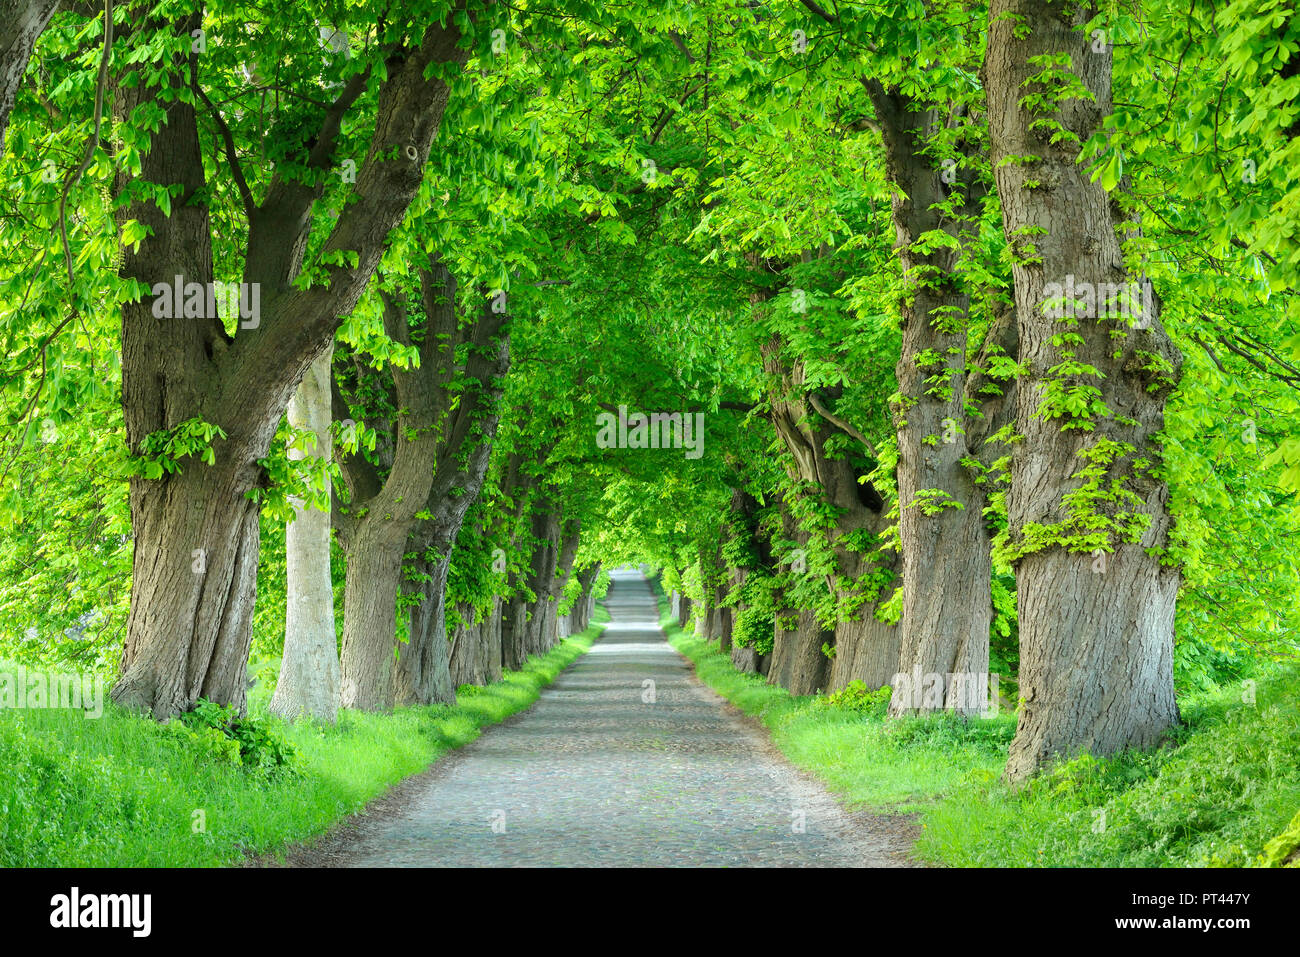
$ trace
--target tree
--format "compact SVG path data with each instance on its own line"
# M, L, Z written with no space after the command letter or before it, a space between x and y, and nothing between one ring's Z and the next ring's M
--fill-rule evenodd
M243 200L249 230L242 289L247 307L258 296L258 311L232 336L203 304L174 319L156 306L173 290L205 288L213 279L209 193L199 141L196 102L200 17L194 13L174 26L148 22L138 28L167 36L162 69L145 75L144 63L133 64L117 85L116 111L130 119L138 177L119 175L120 225L144 236L125 254L120 276L135 284L137 298L122 307L123 400L128 446L136 455L170 449L176 462L213 438L206 469L195 462L170 472L154 457L130 483L135 549L132 608L114 701L164 718L189 709L199 697L243 707L256 575L258 529L256 491L265 483L261 466L290 397L312 362L323 354L337 325L352 311L383 252L386 235L399 222L421 186L423 169L450 95L449 79L468 58L472 22L464 10L441 7L415 17L419 24L392 24L371 56L355 58L336 98L307 123L296 157L301 176L275 174L259 204L252 195L228 139L226 155ZM348 203L329 230L311 271L301 270L313 221L311 213L332 168L343 119L366 90L372 66L382 65L371 140Z
M1178 717L1172 671L1174 616L1180 574L1163 556L1169 542L1168 488L1162 476L1160 431L1182 359L1160 322L1156 302L1143 308L1119 241L1132 230L1106 189L1077 161L1081 146L1098 134L1111 110L1111 52L1088 34L1096 10L1075 4L997 0L991 5L988 49L982 76L988 99L991 150L1008 242L1012 245L1022 378L1016 408L1017 445L1008 500L1009 527L1016 563L1021 659L1021 710L1005 776L1020 782L1050 761L1086 749L1097 755L1156 744Z
M340 460L349 493L347 509L340 509L336 521L340 543L347 554L342 653L343 706L372 710L390 710L396 697L408 704L455 701L447 670L447 648L438 606L445 583L445 571L435 565L435 604L414 614L417 630L400 667L394 672L397 598L408 540L422 518L427 522L417 546L421 562L429 562L428 549L438 549L436 563L446 558L472 496L460 503L452 490L483 469L492 434L470 434L485 423L494 430L493 378L504 372L509 340L497 341L505 318L488 298L479 306L482 318L462 332L456 305L456 282L445 264L436 260L419 271L418 313L413 325L409 307L394 294L382 292L385 331L390 340L417 352L407 368L392 362L376 390L386 398L387 446L381 462L372 463L356 453ZM465 384L457 379L456 353L463 345L470 351L464 367L484 397L457 394ZM342 393L335 399L339 418L351 417ZM359 391L370 377L360 369L355 386ZM460 459L472 456L468 470Z

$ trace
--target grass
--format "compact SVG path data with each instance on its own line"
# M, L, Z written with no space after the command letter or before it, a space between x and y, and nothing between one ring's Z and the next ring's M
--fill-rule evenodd
M0 865L25 867L164 866L220 866L240 863L247 854L280 853L288 844L318 836L404 778L421 771L449 751L475 739L482 729L527 708L554 678L591 646L609 616L600 606L590 627L485 688L461 687L457 705L403 708L388 716L343 710L335 727L266 719L299 753L292 772L267 773L234 764L175 722L166 727L108 704L97 721L67 710L0 709L0 762L8 771L0 781ZM249 702L252 717L265 718L265 692Z
M1238 687L1226 687L1182 701L1184 723L1168 747L1098 760L1086 755L1060 765L1022 790L1011 791L1000 779L1016 720L1010 713L963 723L949 715L885 719L885 703L849 696L795 697L758 675L739 672L717 647L681 630L667 614L667 601L661 596L662 624L671 644L693 661L702 681L769 729L774 744L796 765L820 778L846 805L888 813L916 812L923 831L914 853L928 863L953 866L1074 866L1143 867L1248 866L1281 862L1295 844L1281 834L1300 836L1300 667L1281 668L1259 679L1255 705L1244 703Z

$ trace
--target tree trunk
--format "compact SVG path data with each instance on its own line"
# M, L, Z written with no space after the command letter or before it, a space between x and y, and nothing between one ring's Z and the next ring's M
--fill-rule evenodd
M822 628L814 611L789 605L776 614L773 645L767 683L780 686L797 695L813 694L825 688L829 676L831 660L823 650L823 645L834 645L835 631ZM797 551L806 554L812 536L802 528L791 509L788 496L779 495L780 509L784 539L791 541ZM781 563L789 567L785 573L793 583L806 572L797 569L791 557Z
M977 234L982 191L969 171L944 170L922 151L950 124L951 106L935 109L871 80L866 85L882 129L889 178L895 185L891 211L906 288L899 304L903 328L897 374L900 394L894 409L899 455L897 470L903 611L900 620L900 672L943 675L952 695L919 699L895 688L890 715L948 709L967 716L985 709L963 691L987 681L989 629L991 616L990 545L982 513L986 497L962 462L971 456L967 440L966 389L969 296L956 276L958 249L925 238L943 230L960 243L967 241L961 230ZM958 216L943 212L956 201Z
M768 673L768 683L782 687L795 695L811 695L827 689L831 662L823 650L823 645L833 643L836 633L821 627L814 610L807 609L778 613L772 656Z
M918 405L909 412L909 424L900 431L900 461L897 473L900 503L899 532L901 542L903 609L899 625L899 672L945 675L943 699L901 694L897 686L889 707L889 715L946 710L968 716L984 712L986 703L970 691L987 685L991 612L991 566L990 541L982 513L985 502L983 494L943 442L937 448L920 443L915 430L927 428L916 421L924 418ZM954 504L927 516L917 493L936 488L946 492L945 502ZM913 433L904 441L903 432Z
M462 603L456 607L461 620L452 637L449 669L453 686L458 688L462 685L481 685L487 683L483 680L486 670L481 660L484 646L482 621L475 622L473 618L474 613L473 608Z
M511 510L500 519L509 533L509 549L522 551L525 544L531 549L531 503L534 488L539 482L538 477L524 467L526 462L537 461L526 453L515 451L508 456L500 486L502 490L507 492ZM518 671L527 659L527 607L522 591L527 575L512 564L500 606L501 663L505 671Z
M485 660L485 684L497 681L503 677L502 662L502 634L501 630L502 616L502 605L500 597L494 598L483 624L485 640L484 656Z
M757 673L759 669L759 656L752 646L733 646L730 650L730 655L733 666L738 670L744 672Z
M592 594L592 590L600 572L600 567L598 563L579 573L579 581L582 589L581 596L575 605L575 615L573 623L572 634L578 634L586 630L590 623L591 616L594 612L594 598Z
M424 303L424 334L418 367L389 367L399 413L392 423L393 451L387 474L383 476L360 454L341 458L341 473L349 486L351 509L338 517L339 541L347 555L342 663L344 705L372 711L389 710L400 697L403 704L427 703L404 694L408 687L392 665L396 644L396 602L402 574L402 559L419 513L431 494L450 396L447 384L453 376L458 323L455 308L456 282L444 264L435 262L420 274ZM413 617L411 634L421 666L427 668L427 692L436 686L445 694L450 685L441 603ZM405 308L394 298L385 294L383 310L385 333L394 341L410 347L410 319ZM439 595L445 588L447 556L441 556L429 570ZM423 642L437 640L441 645L426 647Z
M447 579L450 563L450 547L447 554L432 561L417 562L416 569L427 578L420 586L421 601L410 608L408 644L398 649L398 660L394 676L394 702L403 705L456 704L456 695L450 669L451 648L446 631L445 603Z
M523 596L516 594L504 604L501 624L503 669L510 671L518 671L528 659L529 652L527 647L528 605Z
M1008 504L1011 545L1021 556L1017 564L1021 711L1006 770L1007 780L1019 783L1052 761L1087 750L1099 756L1155 744L1178 718L1172 679L1173 624L1179 573L1161 562L1170 524L1167 486L1157 478L1164 404L1177 379L1182 357L1160 325L1155 299L1117 316L1117 291L1131 288L1120 245L1122 214L1075 157L1111 110L1111 54L1096 50L1082 27L1094 13L1086 6L1021 0L994 0L983 80L989 103L991 151L1013 263L1021 362L1027 370L1017 395L1017 445ZM1091 97L1063 99L1030 78L1063 57ZM1069 389L1092 389L1097 400L1085 420L1054 397ZM1082 488L1073 510L1063 497ZM1090 464L1100 476L1079 475Z
M558 617L558 609L561 602L575 562L580 539L580 521L575 519L564 523L553 575L549 591L551 609L550 614L554 622L552 630L550 647L554 646L572 633L572 622L571 613Z
M692 627L695 637L708 642L713 637L710 629L714 616L714 609L708 605L703 603L696 607Z
M714 618L710 628L711 637L716 638L719 643L719 651L729 653L731 646L732 617L730 608L719 607L714 609Z
M330 511L304 507L295 501L295 518L286 526L286 621L283 657L276 689L268 711L290 721L306 716L334 724L339 700L340 669L334 611L334 597L330 563ZM288 417L292 427L310 430L316 437L316 446L308 455L325 463L332 458L331 419L331 348L312 364L289 406ZM325 495L332 493L327 475ZM301 459L302 453L295 449L290 455Z
M836 628L835 655L832 661L831 673L827 690L831 692L841 690L853 681L861 681L872 691L891 684L897 671L900 633L896 625L879 621L865 611L861 619L848 619L839 621Z
M253 482L252 476L193 464L162 487L135 477L131 481L134 546L132 607L128 623L128 639L121 661L122 674L112 691L113 700L124 707L151 712L159 720L192 709L200 698L245 708L248 656L251 640L251 607L255 597L258 544L257 507L243 496Z
M542 496L534 504L532 519L532 534L535 544L531 557L529 574L525 584L535 597L528 608L524 625L524 647L527 655L542 654L549 648L550 639L553 634L555 605L551 593L558 554L559 524L548 497Z
M257 506L245 494L261 484L261 470L247 450L268 448L276 421L266 421L223 444L217 441L215 465L207 466L192 456L158 479L131 477L129 497L134 543L131 606L119 677L110 696L122 707L150 712L159 720L192 709L200 697L244 709L258 550ZM128 447L137 453L147 435L174 427L196 413L212 422L210 355L220 337L217 320L171 320L154 317L149 298L123 304L122 339L122 399ZM175 101L142 160L141 178L149 182L179 184L181 192L169 218L155 204L136 201L118 212L121 218L136 218L156 231L135 249L124 248L122 275L150 287L163 276L179 275L205 281L213 275L207 207L189 200L205 186L193 107ZM118 113L151 104L161 93L141 85L117 90ZM120 193L130 181L120 172L117 185ZM182 23L198 25L193 14Z
M839 690L855 679L874 689L889 684L898 666L900 642L899 628L876 619L875 611L890 598L896 586L896 559L861 550L861 532L870 532L872 542L878 542L889 524L883 498L873 485L858 482L859 471L848 456L830 457L825 444L834 435L831 426L850 436L874 455L864 437L830 410L831 394L823 397L807 390L803 360L787 361L782 340L775 335L763 348L765 369L772 378L771 421L793 461L793 479L811 483L834 510L835 520L826 533L838 567L828 583L836 599L837 616L828 681L829 690ZM797 538L796 529L788 529L788 537Z
M462 603L457 606L462 620L452 645L451 660L451 671L453 684L458 687L465 684L484 686L501 678L499 636L499 629L494 634L491 627L492 619L491 609L485 614L479 614L473 606Z
M500 628L501 612L500 599L495 599L486 611L481 613L472 606L463 603L459 608L463 623L472 620L473 624L462 624L461 631L452 645L451 658L451 670L453 683L458 687L464 684L484 686L501 679L502 675L501 661Z
M376 712L390 711L394 703L393 665L396 648L396 601L407 527L379 524L373 527L360 529L348 547L345 587L344 620L341 659L341 703L343 707Z
M17 92L36 42L59 4L59 0L0 0L0 154L3 153L5 135Z

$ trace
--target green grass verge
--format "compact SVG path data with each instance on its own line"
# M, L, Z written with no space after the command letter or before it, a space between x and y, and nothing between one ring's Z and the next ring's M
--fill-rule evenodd
M849 806L891 813L917 812L923 831L914 851L922 861L953 866L1272 866L1286 859L1300 837L1300 667L1281 668L1259 679L1254 704L1244 703L1241 687L1224 688L1182 702L1184 721L1171 747L1096 760L1087 755L1063 764L1018 792L999 781L1016 721L1009 713L965 723L946 715L887 720L883 704L851 697L795 697L757 675L738 672L717 647L682 631L667 614L667 602L660 591L661 623L671 644L693 661L701 681L769 728L774 744L796 765L818 777Z
M335 727L268 720L300 754L292 772L269 775L234 765L174 723L166 727L106 703L103 715L94 721L67 710L0 709L0 830L0 865L32 867L157 866L219 866L239 863L247 854L278 853L289 844L315 837L404 778L421 771L449 751L475 739L482 729L529 707L548 684L592 645L609 616L600 606L590 627L485 688L462 687L457 705L403 708L387 716L343 710ZM264 717L265 693L249 703L253 717Z

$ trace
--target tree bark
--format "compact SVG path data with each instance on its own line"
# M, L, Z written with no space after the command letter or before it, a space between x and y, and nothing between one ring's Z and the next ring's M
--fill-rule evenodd
M594 611L594 596L592 591L595 583L600 573L600 565L598 563L578 573L581 587L581 597L575 605L575 616L572 631L574 635L586 630L590 623L590 618Z
M1182 357L1161 326L1155 301L1142 307L1140 323L1071 307L1048 283L1112 289L1130 284L1120 245L1121 211L1075 157L1111 110L1111 52L1096 50L1082 27L1096 12L1087 5L1025 0L994 0L983 80L989 103L991 151L1013 262L1021 360L1026 369L1017 398L1017 427L1024 440L1016 448L1008 503L1011 543L1022 555L1017 564L1022 709L1005 772L1009 782L1021 782L1051 762L1086 750L1098 755L1155 745L1178 718L1172 679L1173 624L1179 573L1160 561L1170 527L1167 486L1156 477L1165 402L1177 379ZM1030 80L1053 62L1064 62L1091 95L1058 100L1050 82ZM1094 481L1108 496L1074 514L1063 497L1084 487L1087 455L1103 474ZM1055 407L1051 396L1063 389L1095 389L1097 401L1086 419Z
M501 628L503 670L516 671L522 668L529 655L527 644L528 604L525 598L520 594L514 594L503 605Z
M574 519L563 523L562 535L556 561L555 571L549 591L553 608L552 616L555 621L551 646L557 644L564 638L573 633L571 612L562 617L558 615L558 608L563 599L565 589L572 573L580 541L581 525L580 520Z
M9 120L22 79L36 42L45 29L61 0L0 0L0 154L3 153L5 136Z
M200 697L244 708L258 548L257 506L244 495L261 483L261 469L241 451L262 438L269 447L274 421L253 432L232 436L211 467L191 459L159 479L131 478L129 496L134 543L131 605L120 675L110 695L120 706L152 713L159 720L191 709ZM217 320L180 321L154 318L149 300L124 303L122 327L123 408L129 449L136 453L146 436L173 426L197 413L208 422L219 419L210 397L215 384L210 357L224 339ZM118 213L121 218L135 218L155 231L135 249L123 248L122 276L147 286L173 273L206 282L213 275L208 207L189 201L205 187L193 107L179 101L169 104L168 121L153 136L150 149L142 157L141 179L149 182L181 185L170 218L151 202L135 201ZM117 88L118 113L124 115L160 96L159 88L140 85ZM180 29L197 28L197 14L181 22ZM129 184L124 174L118 174L118 192Z
M760 657L752 646L734 646L729 650L733 666L741 672L754 673L759 673L759 661Z
M334 611L334 597L330 563L330 511L304 507L295 502L295 518L286 526L286 621L283 657L276 689L269 706L269 712L290 721L306 716L334 724L339 701L340 669ZM331 415L331 348L312 364L289 406L288 419L293 427L312 431L317 443L307 455L326 463L332 458ZM325 495L332 493L327 475ZM290 454L301 459L302 454L296 450Z
M396 626L396 599L405 541L405 529L399 525L375 522L359 530L348 544L345 583L345 603L341 661L341 703L342 707L375 712L390 711L393 706L393 674Z
M718 622L716 633L719 643L719 651L726 653L730 652L732 645L733 618L732 609L728 608L719 608L718 613Z
M500 638L500 599L496 598L486 611L478 612L473 606L461 603L458 608L462 623L458 628L451 646L450 672L455 688L466 684L484 686L502 678Z
M677 620L680 628L685 629L691 620L693 605L692 599L687 595L683 594L680 600Z
M502 665L501 612L501 598L495 598L483 622L485 671L484 675L486 684L497 681L503 677Z
M554 603L551 599L551 589L558 555L560 530L558 517L554 513L549 497L543 495L534 506L532 532L536 544L532 553L529 576L526 583L534 598L527 608L525 622L525 648L528 655L544 653L549 646L549 638L554 629Z
M825 690L828 685L831 661L823 650L823 645L831 644L835 637L834 631L822 627L815 612L809 608L778 613L772 654L768 674L768 683L782 687L795 695L811 695Z
M475 685L485 684L486 667L482 659L484 644L482 619L475 620L475 611L472 606L459 602L456 609L460 620L450 640L450 655L449 668L452 685L456 688L466 684Z
M452 646L446 633L445 598L450 559L450 554L427 561L418 561L415 567L423 578L419 587L420 602L412 607L409 614L409 633L407 645L399 648L394 680L395 703L401 705L455 704L456 698L455 689L458 682L453 681L451 671Z
M510 510L503 521L510 530L510 549L521 551L526 542L531 557L532 498L539 478L523 468L529 460L523 452L513 452L507 459L501 484L502 489L509 490ZM528 575L512 568L507 581L507 591L501 602L500 621L502 668L507 671L519 670L528 658L527 637L528 603L522 589Z

